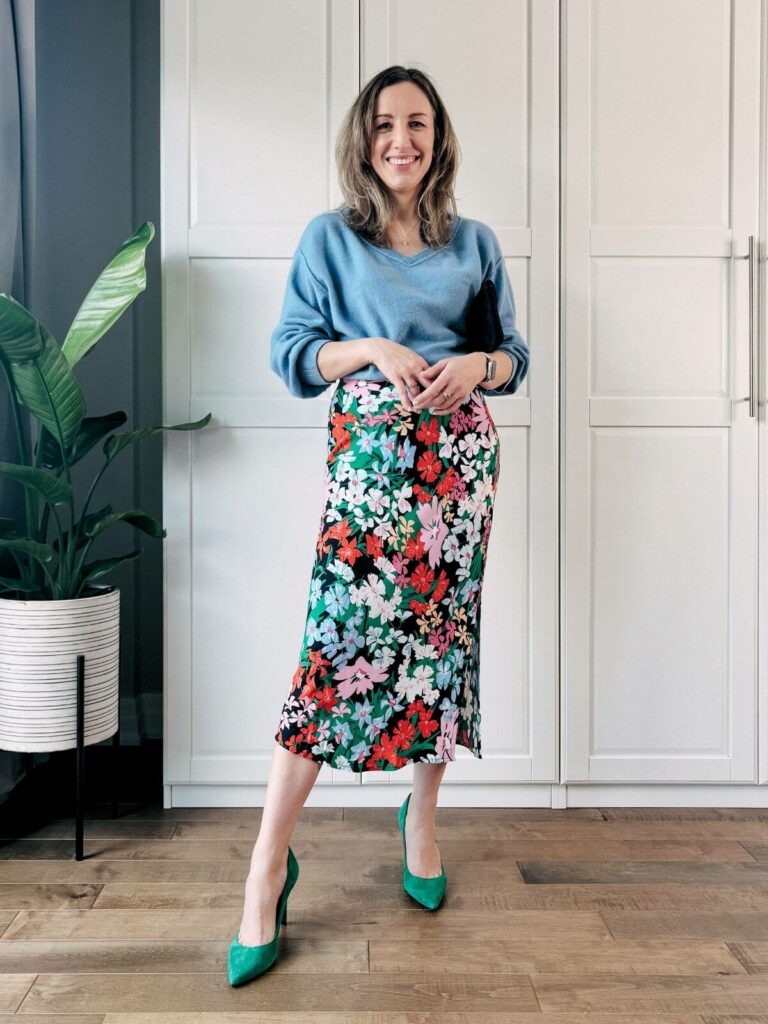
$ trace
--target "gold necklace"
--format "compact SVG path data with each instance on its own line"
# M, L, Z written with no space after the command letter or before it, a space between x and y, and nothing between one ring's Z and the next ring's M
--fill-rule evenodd
M405 233L403 233L402 242L400 243L404 246L408 246L410 244ZM394 218L396 224L400 227L401 231L404 231L401 224Z

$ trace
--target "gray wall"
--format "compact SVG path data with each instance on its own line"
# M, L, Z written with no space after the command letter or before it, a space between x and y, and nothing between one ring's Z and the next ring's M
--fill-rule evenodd
M151 219L157 232L147 251L147 289L74 370L87 396L89 416L123 409L129 416L125 429L161 423L161 314L159 172L159 0L35 0L36 95L37 99L35 224L26 303L60 343L91 284L121 244L143 222ZM104 579L121 587L123 691L121 710L121 743L130 744L162 736L162 542L121 523L92 547L92 558L143 548L144 554ZM102 479L90 507L93 511L109 501L115 510L140 507L162 520L162 434L124 450ZM103 458L99 444L79 468L75 478L81 500Z

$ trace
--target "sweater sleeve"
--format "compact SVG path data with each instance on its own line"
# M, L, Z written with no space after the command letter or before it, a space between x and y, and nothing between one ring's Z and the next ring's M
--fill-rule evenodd
M497 295L500 319L504 335L504 342L498 347L510 355L513 361L512 375L497 388L486 389L487 393L493 395L512 394L516 392L526 375L529 367L529 347L516 327L516 311L513 291L503 256L494 263L490 277L494 284Z
M324 392L332 382L322 376L317 365L317 354L322 345L336 337L331 321L330 305L327 287L311 271L301 247L295 252L288 276L280 320L270 336L270 368L283 380L292 395L302 398L313 398Z

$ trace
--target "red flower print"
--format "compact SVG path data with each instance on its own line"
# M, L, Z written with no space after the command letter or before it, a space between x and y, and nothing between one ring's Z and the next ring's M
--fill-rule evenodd
M381 538L374 534L370 533L366 535L366 548L367 554L374 558L377 558L383 555L383 548Z
M393 733L393 741L396 741L397 746L403 749L407 749L413 744L415 736L415 728L413 724L406 720L402 720L398 724Z
M416 560L420 559L425 554L425 548L424 546L418 537L412 537L407 540L405 547L405 553L409 559ZM404 570L407 574L407 570Z
M336 691L333 687L325 685L321 690L317 690L315 698L318 706L325 711L330 711L339 703Z
M439 723L435 721L432 715L432 711L426 711L419 715L418 727L423 737L428 739L439 727Z
M412 486L414 496L420 504L429 503L431 502L434 495L422 487L418 482L414 481Z
M358 547L354 538L347 543L340 545L338 549L338 553L340 560L353 565L357 559L362 556L362 552Z
M342 451L349 450L351 440L349 432L344 425L355 421L355 416L352 412L342 413L335 412L331 417L331 435L335 442L334 447L328 455L328 459L329 463L334 462L337 454Z
M434 571L419 563L411 576L411 582L414 589L419 593L427 593L430 589L434 580Z
M399 767L407 763L407 758L397 755L397 749L398 745L394 738L388 736L387 734L383 733L380 738L380 743L374 746L379 746L380 752L379 757L384 757L392 764Z
M436 416L427 420L423 420L420 424L417 430L416 435L419 440L426 445L437 443L439 436L439 429Z
M437 602L443 597L449 585L449 577L445 570L441 568L439 579L433 594L433 599Z
M454 467L450 466L443 475L436 486L435 491L441 498L447 494L449 494L459 479L458 473Z
M354 566L356 559L362 556L362 552L357 546L357 541L350 528L348 519L345 519L330 528L328 532L328 537L339 540L339 544L337 552L341 561L345 561Z
M431 451L425 451L418 460L417 468L422 477L429 483L433 482L440 474L444 467L440 459Z

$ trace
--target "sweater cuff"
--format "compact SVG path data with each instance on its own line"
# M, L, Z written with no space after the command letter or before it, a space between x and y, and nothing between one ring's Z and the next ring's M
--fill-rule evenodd
M331 339L325 338L318 338L307 343L298 355L296 367L299 378L310 384L320 386L333 383L325 379L320 372L317 365L317 354L322 346Z

